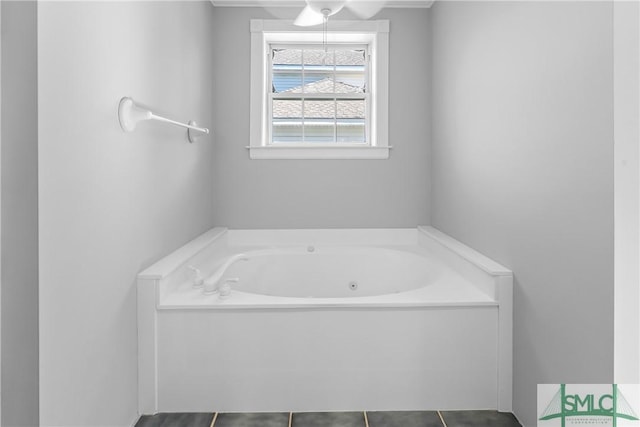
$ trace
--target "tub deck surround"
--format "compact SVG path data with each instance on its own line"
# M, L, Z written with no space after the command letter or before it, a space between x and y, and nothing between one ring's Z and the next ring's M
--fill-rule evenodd
M210 230L138 275L139 382L139 408L141 415L162 412L202 412L347 411L362 407L373 410L494 409L511 412L511 351L512 272L429 226L415 229L333 230ZM226 300L193 287L188 266L199 268L206 279L231 256L244 253L250 261L232 264L223 277L239 277L239 283Z

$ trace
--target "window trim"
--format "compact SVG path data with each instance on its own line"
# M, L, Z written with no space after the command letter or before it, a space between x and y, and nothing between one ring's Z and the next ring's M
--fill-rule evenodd
M250 144L248 148L251 159L385 159L389 158L388 110L389 20L365 21L348 21L336 20L330 21L330 29L327 35L327 43L332 44L342 43L363 44L369 45L371 86L369 91L370 101L369 134L370 142L366 144L323 145L319 144L286 144L270 145L268 140L270 132L269 101L268 89L269 79L269 53L271 44L304 43L317 43L321 31L304 29L296 26L290 21L251 19L251 72L250 95Z

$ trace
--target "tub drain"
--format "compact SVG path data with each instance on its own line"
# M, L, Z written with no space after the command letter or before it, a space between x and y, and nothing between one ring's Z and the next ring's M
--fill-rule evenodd
M356 291L358 288L358 283L356 281L352 281L348 284L349 287L352 291Z

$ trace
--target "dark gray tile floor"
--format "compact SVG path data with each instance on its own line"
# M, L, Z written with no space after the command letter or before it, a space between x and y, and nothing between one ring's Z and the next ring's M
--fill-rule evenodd
M134 427L289 427L290 413L218 413L213 424L214 414L206 413L162 413L152 416L142 416ZM437 411L372 411L366 413L369 427L444 427ZM488 411L441 411L440 414L446 423L446 427L522 427L511 413L502 413L486 410ZM307 413L292 413L292 427L366 427L365 414L361 412L311 412Z
M288 413L219 413L216 419L215 427L288 427L290 414Z
M373 411L371 412L367 412L369 427L443 427L442 422L436 411L394 411L390 412L384 411Z
M292 427L365 427L365 420L363 412L309 412L307 413L293 413L292 422Z
M516 418L510 413L503 413L495 411L486 410L484 411L441 411L441 414L447 426L448 427L476 427L480 426L503 427L520 427L520 425Z
M214 414L208 413L160 413L152 416L142 416L135 425L135 427L210 427Z

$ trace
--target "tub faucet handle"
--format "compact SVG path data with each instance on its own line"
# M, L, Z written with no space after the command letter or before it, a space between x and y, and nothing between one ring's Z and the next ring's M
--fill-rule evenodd
M188 266L188 268L191 272L191 278L193 287L198 288L203 286L204 280L201 271L197 268L193 266Z
M234 284L239 282L239 278L228 278L223 281L219 288L219 294L220 298L224 299L229 297L231 293L231 284Z

